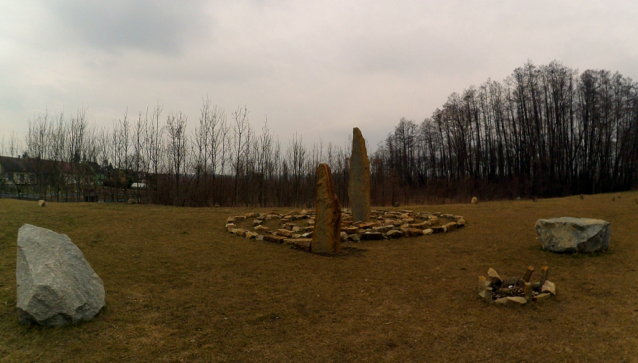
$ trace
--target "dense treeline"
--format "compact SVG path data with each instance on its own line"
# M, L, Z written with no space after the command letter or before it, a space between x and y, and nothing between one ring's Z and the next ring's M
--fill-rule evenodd
M447 102L421 123L403 119L371 156L372 202L376 205L464 201L475 195L483 199L523 197L544 197L625 190L637 185L638 177L638 84L616 73L588 70L581 74L557 62L538 67L528 62L502 82L491 81L450 95ZM340 200L347 206L348 159L351 145L317 144L307 147L296 133L285 146L269 131L267 120L258 131L250 124L248 108L238 108L228 116L224 110L205 99L192 133L187 132L188 118L182 113L164 113L160 105L132 119L126 114L107 129L89 126L83 109L73 116L43 114L30 122L22 154L35 162L38 175L36 189L39 196L68 201L81 200L81 194L92 187L103 201L124 201L132 198L142 202L186 206L240 205L261 206L311 206L314 199L317 165L322 162L330 164ZM87 163L101 166L103 179L87 179ZM11 134L9 154L17 154L16 135Z
M420 124L402 119L373 156L375 205L392 201L417 202L443 198L458 200L476 194L485 198L544 197L626 190L636 185L638 165L638 84L616 72L588 70L579 75L576 71L557 62L538 67L528 62L501 83L489 80L483 84L449 96L448 101Z

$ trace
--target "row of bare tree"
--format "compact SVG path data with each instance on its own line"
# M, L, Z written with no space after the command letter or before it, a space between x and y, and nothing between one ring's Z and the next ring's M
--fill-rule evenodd
M420 124L403 118L372 157L375 204L384 204L390 201L413 202L432 200L469 200L470 195L481 195L485 198L544 197L626 190L638 185L638 84L620 74L602 70L588 70L580 74L556 61L541 67L528 62L501 83L489 80L484 84L450 95L446 103Z
M270 131L266 120L258 132L250 125L248 108L238 108L228 117L223 109L204 100L198 122L192 133L187 131L188 118L182 113L173 113L163 116L162 105L132 119L126 114L109 128L97 128L89 126L83 109L73 116L43 114L30 122L22 156L28 158L37 171L36 195L66 201L86 200L87 191L94 191L100 200L118 202L134 199L140 202L184 206L242 205L261 206L308 206L313 204L316 181L315 169L320 162L327 162L332 165L341 200L347 199L347 190L349 145L340 146L330 143L326 147L321 143L306 147L300 135L294 134L285 148ZM93 179L86 178L87 166L95 166L97 178Z
M638 175L638 84L616 73L587 70L581 74L557 62L540 67L528 62L501 83L489 80L484 84L450 95L447 102L420 124L403 118L376 151L371 154L372 202L377 205L441 202L467 200L474 194L486 199L522 197L543 197L625 190L637 185ZM133 198L141 202L183 206L311 206L314 198L317 166L321 161L330 164L340 200L347 206L348 159L351 145L317 144L307 147L296 133L285 147L269 130L267 120L258 131L251 126L247 107L238 108L228 117L223 109L204 99L198 122L192 133L187 131L188 118L182 113L163 114L162 106L158 106L132 119L126 114L109 129L89 126L83 109L74 116L44 114L29 123L24 155L35 160L54 160L58 166L55 173L41 171L38 180L38 192L60 200L79 200L92 187L104 201L121 201ZM87 169L79 165L93 163L101 167L103 178L90 181L85 176Z

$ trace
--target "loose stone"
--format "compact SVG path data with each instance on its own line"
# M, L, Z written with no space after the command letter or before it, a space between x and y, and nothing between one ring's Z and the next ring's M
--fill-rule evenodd
M283 242L286 238L286 237L270 235L264 235L263 238L264 241L276 243L283 243Z
M493 284L500 284L503 282L499 275L493 268L489 268L488 271L488 276Z
M533 301L537 301L535 302L547 300L551 297L551 294L549 293L541 293L533 298Z
M556 296L556 291L555 284L552 282L548 280L542 285L541 292L544 293L546 292Z
M396 230L391 230L386 233L386 236L391 239L394 238L399 238L404 236L404 234L402 231Z
M381 233L375 232L367 232L360 234L361 241L362 240L381 240L383 239L383 235Z

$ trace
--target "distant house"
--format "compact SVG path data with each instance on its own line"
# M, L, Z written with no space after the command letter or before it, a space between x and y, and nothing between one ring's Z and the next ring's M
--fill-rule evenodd
M36 178L34 170L28 158L0 157L0 193L5 194L14 195L20 198L28 187L36 183Z
M31 167L28 162L28 159L5 157L0 157L0 175L6 182L11 183L19 183L21 184L28 183L30 179L34 181L35 176Z
M132 183L131 188L132 189L142 189L146 188L146 183L140 182L136 182L138 183Z
M0 195L21 198L33 198L44 197L48 194L59 196L62 192L68 196L72 195L73 200L97 201L97 194L96 187L101 185L104 179L104 173L98 164L93 162L75 163L62 162L35 158L16 158L0 156Z

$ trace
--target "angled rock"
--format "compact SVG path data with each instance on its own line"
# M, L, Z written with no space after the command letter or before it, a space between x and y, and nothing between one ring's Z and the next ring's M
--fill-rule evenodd
M317 183L316 206L316 212L314 229L311 247L311 252L316 253L338 253L340 250L340 235L341 211L339 202L334 190L334 186L330 169L327 164L320 164L317 169L318 179Z
M18 233L16 274L17 282L17 307L20 323L25 324L35 323L40 325L56 327L91 319L105 306L105 290L101 280L91 267L78 247L65 235L46 229L26 224L20 228Z
M349 162L350 166L349 172L350 176L348 188L348 197L352 212L353 220L366 222L370 221L370 166L365 141L359 128L354 127L353 132L352 154Z
M536 222L535 229L539 236L543 249L556 252L574 253L572 252L587 253L608 249L610 244L611 231L609 222L603 220L584 218L560 217L562 218L544 219L540 219Z

